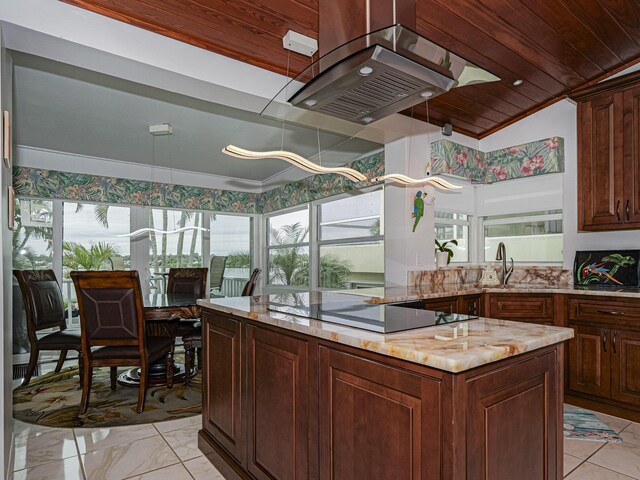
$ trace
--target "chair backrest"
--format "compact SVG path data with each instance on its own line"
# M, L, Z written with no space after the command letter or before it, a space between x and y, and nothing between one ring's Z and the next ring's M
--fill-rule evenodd
M92 346L107 345L139 345L142 356L145 344L144 325L144 311L140 283L137 271L72 271L71 275L76 291L79 306L83 351L88 352Z
M64 316L65 309L61 290L53 270L14 270L13 272L18 281L22 294L26 317L28 337L35 342L37 331L54 327L58 327L62 330L66 329L66 324Z
M126 270L125 262L124 261L124 257L120 256L110 256L109 260L111 264L111 269L114 270Z
M207 268L171 268L169 271L167 286L167 294L193 294L203 299L207 293L206 288L206 284Z
M210 262L210 289L220 289L222 285L223 281L227 258L227 256L222 256L212 255Z
M252 296L254 291L256 282L258 277L261 272L261 268L255 268L252 273L242 292L241 296Z

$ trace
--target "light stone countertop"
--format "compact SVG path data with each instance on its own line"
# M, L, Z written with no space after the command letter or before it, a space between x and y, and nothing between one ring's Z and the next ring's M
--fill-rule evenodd
M542 285L526 284L519 285L515 284L504 287L494 286L490 287L475 285L444 284L425 286L420 288L407 286L385 287L377 287L353 290L345 290L338 293L351 294L371 297L370 303L388 303L414 300L440 298L461 295L469 295L485 293L504 293L523 294L548 293L594 296L609 296L619 298L633 298L640 299L640 288L608 289L586 289L582 287L565 286L557 287Z
M205 308L268 324L304 334L450 372L457 373L564 341L573 337L573 329L485 318L445 325L440 325L387 334L376 333L332 323L266 310L266 297L248 297L220 298L206 300L198 300L198 304ZM412 292L405 288L404 292L386 289L383 298L404 299ZM450 291L449 295L479 293L483 290L478 288L467 290L457 288L456 292ZM359 290L353 294L364 293Z

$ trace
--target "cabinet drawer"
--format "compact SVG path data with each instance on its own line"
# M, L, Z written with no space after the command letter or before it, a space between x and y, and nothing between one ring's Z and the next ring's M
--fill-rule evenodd
M446 297L444 298L428 299L422 300L424 307L422 307L426 310L438 311L448 313L457 313L458 297Z
M609 297L597 297L581 298L569 297L569 319L573 321L593 321L602 322L616 326L629 322L636 325L640 328L640 302L631 300L614 300Z
M541 321L544 323L553 323L554 313L554 300L552 295L538 294L491 294L489 301L490 307L489 317L494 318L512 320Z

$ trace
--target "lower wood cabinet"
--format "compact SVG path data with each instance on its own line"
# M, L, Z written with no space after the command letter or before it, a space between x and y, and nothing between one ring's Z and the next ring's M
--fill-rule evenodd
M428 378L330 348L321 345L319 359L319 477L325 479L372 479L383 480L441 478L441 441L442 435L441 380Z
M199 447L228 480L351 480L362 479L389 480L525 480L561 478L562 387L560 383L563 354L561 343L456 374L346 346L238 317L205 309L203 314L204 354L203 430L199 432ZM631 350L631 339L616 346L630 350L626 361L635 361L638 350ZM637 389L636 379L622 379L628 390Z
M602 400L608 405L640 411L640 325L637 321L640 317L640 303L627 299L616 300L609 297L569 298L569 326L575 330L575 337L569 341L568 372L568 394L593 400Z
M514 294L488 293L486 301L488 305L488 310L485 316L492 318L543 324L550 325L554 325L555 321L555 300L553 294Z
M482 315L482 296L479 294L474 294L470 295L464 295L422 300L424 310L430 310L448 313L456 313L477 316Z
M308 470L309 394L307 382L308 376L308 343L302 340L255 326L249 325L247 329L247 421L248 470L257 479L301 479L308 478Z
M205 311L203 315L203 360L205 365L214 365L218 367L210 370L208 375L203 376L203 427L225 450L239 461L243 462L243 440L241 424L243 414L241 388L241 373L242 369L241 348L241 322L230 317L214 315L209 312Z

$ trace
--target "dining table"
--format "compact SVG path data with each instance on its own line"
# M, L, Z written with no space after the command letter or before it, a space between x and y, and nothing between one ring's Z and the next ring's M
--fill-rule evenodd
M152 336L169 336L175 339L179 322L183 320L199 319L201 315L201 308L197 304L197 300L201 299L201 296L189 294L177 294L153 293L144 298L144 306L146 334ZM166 361L162 359L149 365L149 377L148 386L154 386L167 384L166 367ZM125 386L138 387L140 383L140 368L136 367L121 373L118 377L118 384ZM174 382L178 382L184 379L185 367L183 363L174 362Z

